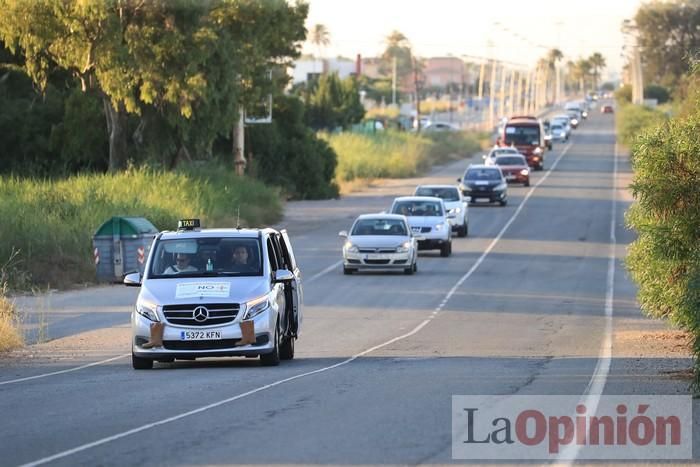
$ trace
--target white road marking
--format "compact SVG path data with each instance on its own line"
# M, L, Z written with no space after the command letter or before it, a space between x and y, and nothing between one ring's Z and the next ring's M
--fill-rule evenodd
M336 269L343 264L342 260L331 265L325 269L307 279L303 279L302 285L303 284L307 284Z
M50 462L120 439L149 429L158 426L164 425L235 401L295 380L334 369L348 364L360 357L386 346L411 336L420 331L430 321L426 319L409 332L363 351L339 363L279 380L274 382L208 405L148 424L85 444L76 447L23 465L21 467L37 466Z
M612 196L612 207L610 229L610 249L608 263L604 317L604 334L600 349L597 363L592 376L584 392L580 403L584 404L591 415L595 414L603 392L610 369L612 356L612 326L616 254L616 236L617 196L618 152L618 146L615 142L614 151L614 162ZM570 465L576 460L581 446L574 444L566 446L557 458L557 462L567 461L562 465Z
M571 146L570 142L555 161L550 169L529 191L516 211L487 249L479 258L475 264L457 283L448 293L441 304L430 316L409 332L363 351L339 363L279 380L274 382L205 406L148 424L66 450L50 456L22 465L21 467L37 466L63 458L152 428L173 422L246 397L291 381L328 371L346 365L359 358L381 348L409 337L415 334L425 327L435 316L463 282L475 271L521 211L524 205L538 186L549 176L563 156L567 153ZM342 261L332 265L308 279L306 282L310 282L338 267Z
M505 233L510 226L518 216L533 193L535 189L539 187L548 177L556 167L561 159L568 151L573 143L569 143L560 154L547 172L528 192L514 213L497 235L491 242L474 264L457 282L451 289L441 303L436 309L437 312L441 311L452 296L461 285L474 273Z
M131 354L124 354L118 356L96 362L91 363L76 367L58 371L36 375L28 377L20 378L12 380L4 381L0 382L0 386L12 384L46 377L56 375L63 374L71 372L106 363L127 357Z

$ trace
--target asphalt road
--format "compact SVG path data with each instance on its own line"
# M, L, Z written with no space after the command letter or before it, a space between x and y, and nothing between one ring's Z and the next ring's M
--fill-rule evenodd
M295 360L274 368L261 368L255 360L237 359L157 364L153 371L133 371L126 355L129 351L128 315L135 299L134 288L104 287L17 300L29 313L28 324L57 341L40 346L36 357L0 362L0 466L49 462L54 465L356 464L435 464L461 462L452 459L451 404L453 395L587 395L601 379L603 394L683 394L684 386L661 373L688 367L687 358L634 358L617 349L616 333L660 326L641 317L635 301L635 289L626 276L621 261L633 234L625 230L623 216L630 199L624 187L629 180L629 164L623 155L615 165L615 141L612 116L595 114L575 133L572 142L549 151L545 172L535 172L531 188L512 187L508 207L471 206L469 238L454 240L452 257L440 258L437 251L420 253L417 275L364 273L344 277L339 264L341 241L337 232L348 228L356 214L387 210L394 196L410 194L417 183L453 183L470 161L464 160L434 169L427 178L396 181L337 200L290 203L283 226L289 229L305 280L305 321ZM601 371L600 356L612 348L609 371ZM618 246L611 248L611 222ZM606 314L606 296L612 305ZM614 272L614 287L607 286Z

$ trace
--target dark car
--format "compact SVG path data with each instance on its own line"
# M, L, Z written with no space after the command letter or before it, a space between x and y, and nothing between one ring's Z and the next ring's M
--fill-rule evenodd
M457 180L460 184L460 189L465 196L469 196L471 204L482 199L492 203L497 202L502 206L507 205L507 183L500 167L495 165L491 166L483 165L470 165L466 171L463 178Z
M523 156L519 155L503 155L496 157L495 164L500 167L507 183L521 183L526 187L530 186L530 171L527 162Z
M614 113L614 109L612 105L603 105L601 108L601 113Z

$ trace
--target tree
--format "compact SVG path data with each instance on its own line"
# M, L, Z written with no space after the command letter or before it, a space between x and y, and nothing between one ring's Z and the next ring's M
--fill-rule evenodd
M598 90L598 80L601 69L605 68L606 64L606 59L598 52L594 52L587 60L593 72L593 76L594 80L593 85L594 90Z
M692 61L700 48L700 30L697 26L700 22L700 0L671 0L663 2L658 1L643 3L637 11L634 18L633 27L643 60L643 72L645 82L654 82L674 90L682 76L687 72Z
M153 110L171 129L179 151L186 151L186 145L208 147L215 136L229 130L241 105L257 101L270 90L265 78L272 65L283 66L299 53L299 42L305 38L303 23L309 10L305 2L290 6L283 0L212 0L208 2L155 0L143 2L124 0L87 0L79 2L0 0L0 37L12 51L21 51L25 59L24 68L35 83L43 90L50 74L56 70L68 70L80 81L83 91L98 94L103 102L109 138L109 169L116 170L127 167L127 114L142 115L145 109Z
M394 29L385 39L385 49L381 56L380 74L389 75L393 72L393 61L396 60L397 68L397 81L410 75L413 69L412 60L412 54L410 42L404 34Z
M338 127L346 127L361 120L364 115L364 109L359 98L359 86L356 80L351 77L341 80L336 73L331 73L321 77L315 91L308 97L306 121L314 129L321 129L332 130Z
M316 46L318 51L318 58L322 58L322 49L330 44L330 34L328 29L325 25L321 24L315 24L312 28L309 34L309 38L310 42Z

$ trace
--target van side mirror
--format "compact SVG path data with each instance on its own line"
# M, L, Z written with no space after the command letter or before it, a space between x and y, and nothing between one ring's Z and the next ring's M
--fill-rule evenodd
M294 274L290 271L286 269L280 269L276 271L275 270L273 277L273 282L278 283L283 282L287 282L291 281L295 278Z
M461 182L462 180L463 179L459 178L458 177L457 182Z
M141 276L139 272L131 272L126 274L123 280L123 283L127 286L136 287L140 287L141 285Z

